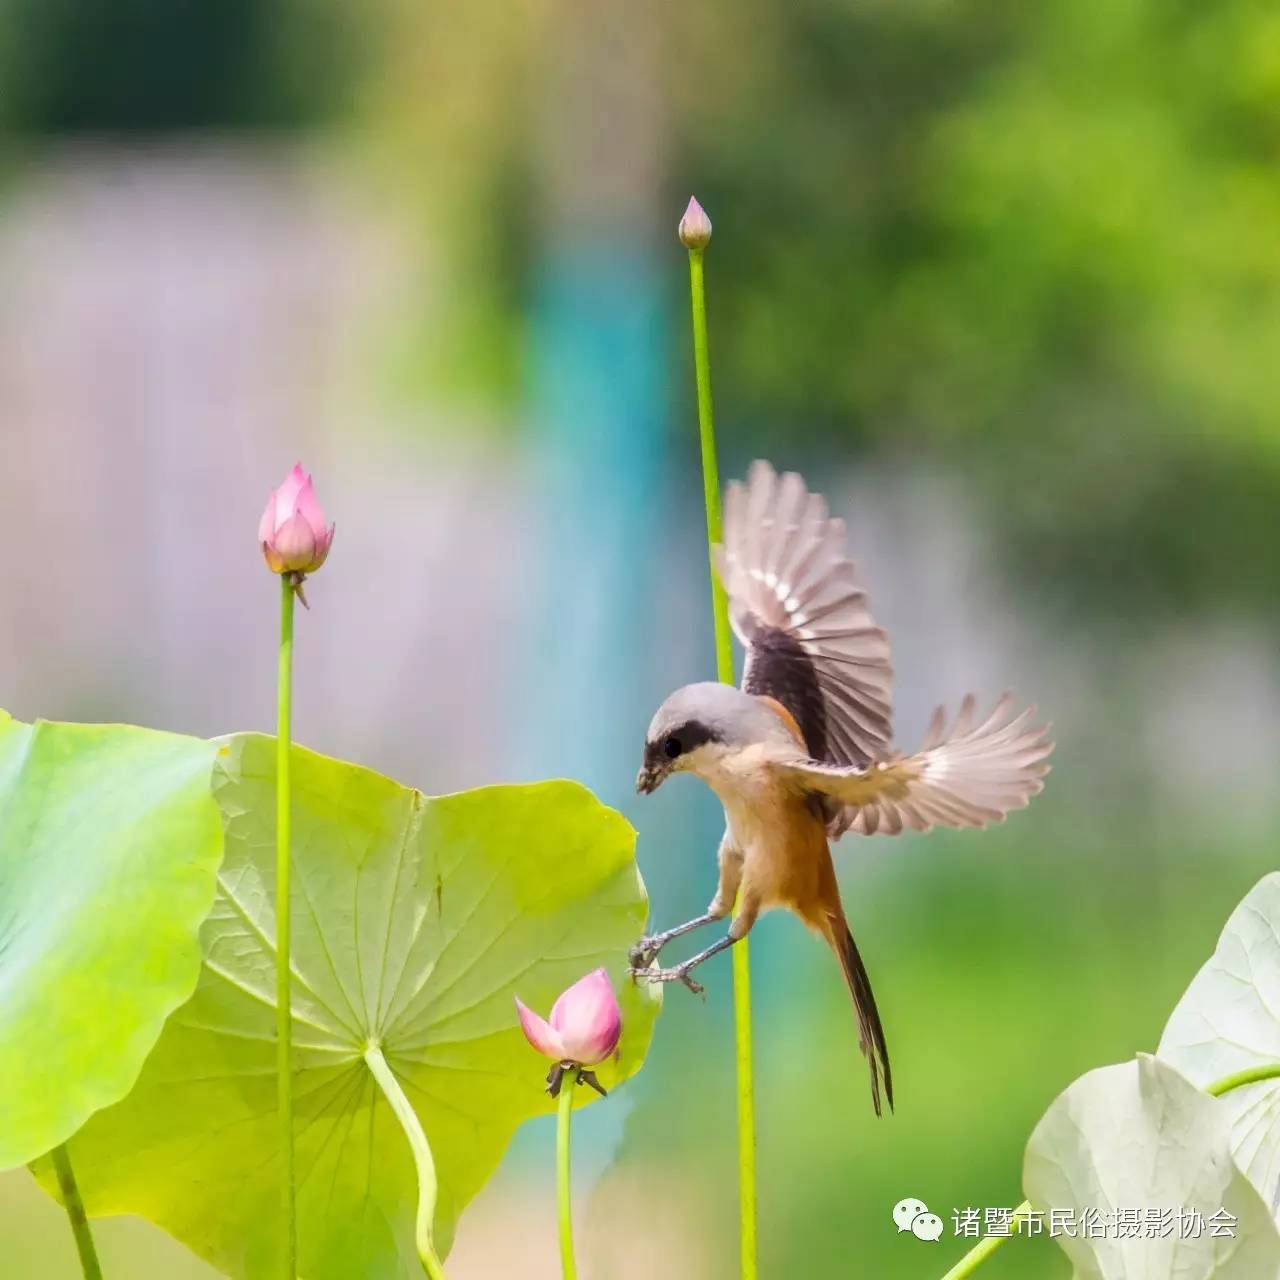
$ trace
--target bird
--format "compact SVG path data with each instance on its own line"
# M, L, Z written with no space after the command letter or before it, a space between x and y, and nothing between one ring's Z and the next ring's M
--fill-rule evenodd
M643 939L630 949L630 974L637 980L681 983L701 994L690 971L747 936L760 914L776 907L790 910L833 949L851 995L861 1052L868 1061L873 1109L882 1115L882 1095L893 1110L893 1083L886 1037L868 974L850 929L836 877L830 844L849 832L865 836L929 830L934 827L980 828L1001 820L1041 791L1052 746L1047 725L1034 725L1035 707L1017 713L1007 693L983 716L973 695L965 696L953 721L939 707L917 752L904 756L893 746L891 649L885 632L874 621L857 569L845 550L845 525L794 471L779 476L768 462L755 462L744 484L732 482L725 493L723 544L713 548L713 564L728 597L731 627L746 651L741 686L703 681L678 688L656 709L646 734L636 792L651 795L671 774L690 773L707 784L722 804L727 825L718 850L718 888L703 915ZM674 939L731 916L725 936L691 958L667 969L655 964L661 950Z

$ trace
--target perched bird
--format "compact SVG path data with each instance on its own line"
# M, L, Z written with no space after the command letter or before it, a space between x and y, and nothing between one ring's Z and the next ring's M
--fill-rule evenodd
M850 830L865 835L947 827L983 827L1026 805L1041 788L1052 746L1045 727L1032 727L1033 708L1014 716L1007 694L986 717L976 716L974 697L966 696L952 725L938 708L920 750L905 758L892 746L890 645L873 620L856 572L844 549L844 525L794 472L778 477L768 463L756 462L745 486L731 483L726 494L724 546L716 549L717 570L728 594L733 628L746 650L742 687L700 682L679 688L659 707L648 729L636 791L651 794L671 773L688 772L706 781L724 806L727 828L719 847L719 886L704 915L640 941L631 951L631 973L649 981L679 981L699 992L690 970L744 937L764 909L787 907L829 943L841 966L857 1015L860 1048L869 1062L873 1105L881 1113L881 1089L892 1108L893 1086L885 1035L867 973L848 926L828 844ZM657 955L670 940L733 913L726 937L671 969L652 967Z

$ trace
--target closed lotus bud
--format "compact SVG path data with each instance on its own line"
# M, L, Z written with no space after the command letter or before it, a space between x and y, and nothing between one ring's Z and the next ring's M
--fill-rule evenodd
M688 250L704 250L712 236L712 225L710 219L696 198L691 198L678 226L678 233L681 244Z
M616 1052L622 1029L621 1010L605 969L601 968L588 974L563 992L552 1007L547 1021L515 999L522 1029L528 1041L535 1049L553 1062L593 1067Z
M271 493L260 522L259 539L268 566L277 574L309 574L321 567L328 555L334 534L334 526L328 524L315 494L311 477L297 463L280 486Z

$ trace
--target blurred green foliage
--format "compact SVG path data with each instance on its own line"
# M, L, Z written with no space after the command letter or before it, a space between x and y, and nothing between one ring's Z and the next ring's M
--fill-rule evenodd
M847 456L851 447L921 454L961 472L975 499L995 513L1011 565L1073 583L1066 608L1181 613L1203 604L1263 605L1280 570L1268 531L1280 491L1280 423L1273 409L1272 362L1280 344L1280 15L1258 0L1208 6L1164 0L1055 0L1029 7L919 0L744 0L735 6L663 6L654 10L662 108L655 125L668 155L670 227L693 189L717 226L708 269L717 398L728 437L765 452L800 440ZM558 179L537 169L548 98L574 88L554 73L575 6L547 0L508 23L439 8L397 9L398 49L381 62L384 114L432 195L449 190L433 224L450 245L451 321L440 330L452 379L473 371L487 395L520 390L520 343L542 242L597 227L531 226L540 187ZM674 369L686 361L682 262L672 234L655 261L670 274ZM618 129L606 103L584 97L580 112L602 132ZM604 33L594 45L603 75L619 53Z
M778 12L756 74L726 121L724 107L700 112L692 96L675 116L687 129L685 170L721 210L726 240L751 244L751 270L725 272L718 289L734 321L720 342L733 376L767 414L856 422L864 431L1004 432L1066 428L1065 403L1082 403L1086 417L1143 404L1173 432L1276 446L1266 371L1280 335L1280 191L1273 171L1280 134L1280 19L1265 5L1239 2L1210 7L1141 0L1062 0L1021 10L979 5L800 2Z
M654 197L673 225L688 191L696 189L717 225L709 281L717 391L727 434L764 452L797 438L812 446L917 451L962 472L976 500L996 513L1010 564L1074 584L1067 607L1181 613L1205 603L1268 608L1280 563L1266 530L1280 493L1280 426L1272 409L1271 359L1280 345L1280 15L1258 0L1196 6L1183 0L1058 0L1020 9L972 0L745 0L734 6L655 5L641 30L651 43L649 98L604 93L636 28L561 0L510 7L383 2L358 14L332 3L92 4L82 0L15 0L4 28L8 123L22 131L121 131L290 126L343 119L367 127L361 142L425 244L420 313L384 355L410 396L447 392L513 404L525 389L531 306L552 242L579 235L622 256L650 247L631 222L582 204L580 225L567 225L558 185L609 186L608 174L563 175L564 120L582 131L581 164L596 164L593 136L629 138L637 114L665 156L667 190ZM670 278L674 368L684 360L682 263L673 236L651 261Z
M1280 421L1273 407L1273 362L1280 347L1280 110L1280 16L1252 0L1208 6L1147 0L1065 0L1015 9L991 4L754 2L767 34L746 41L754 66L726 104L712 78L688 74L676 118L686 133L681 171L719 218L713 290L720 397L740 423L848 436L907 451L924 446L970 475L976 496L1002 519L1010 558L1031 574L1068 576L1091 606L1185 610L1210 602L1266 602L1280 568L1268 534L1280 488ZM699 52L710 58L731 34L718 28Z
M328 0L306 4L298 0L118 0L106 5L87 0L12 0L5 10L0 57L6 92L0 118L9 130L26 135L73 133L156 133L176 130L297 127L331 114L352 82L355 25L339 5Z

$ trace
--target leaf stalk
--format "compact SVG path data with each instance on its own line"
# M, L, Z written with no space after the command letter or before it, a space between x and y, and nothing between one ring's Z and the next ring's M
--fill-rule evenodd
M378 1043L369 1043L364 1053L364 1059L407 1137L416 1168L418 1187L418 1204L415 1225L415 1243L425 1274L432 1280L445 1280L445 1272L435 1249L433 1235L434 1215L437 1197L437 1182L434 1161L429 1144L417 1115L385 1058Z
M102 1280L102 1272L87 1215L66 1147L60 1143L50 1154L56 1174L63 1203L75 1241L82 1271L85 1280Z

